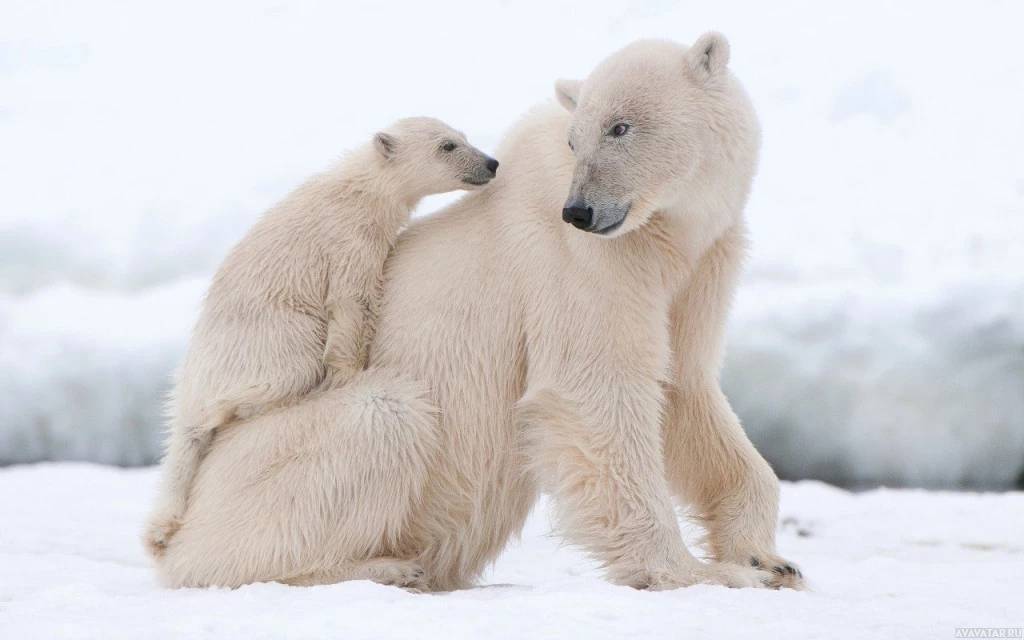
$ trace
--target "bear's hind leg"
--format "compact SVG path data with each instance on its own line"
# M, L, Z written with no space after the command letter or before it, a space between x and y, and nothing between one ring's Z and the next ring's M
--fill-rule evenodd
M248 583L291 580L303 584L321 584L349 579L367 579L416 587L415 568L396 559L390 565L383 559L394 554L410 521L411 510L421 494L436 445L436 413L421 385L386 372L367 370L341 389L312 395L305 400L220 429L196 477L184 522L156 564L162 581L170 587L240 586ZM365 558L381 559L367 564Z
M383 557L360 562L354 562L350 564L341 564L317 570L294 578L282 580L283 583L295 586L316 586L355 580L368 580L380 584L399 587L414 592L422 592L428 590L428 586L423 568L414 561Z

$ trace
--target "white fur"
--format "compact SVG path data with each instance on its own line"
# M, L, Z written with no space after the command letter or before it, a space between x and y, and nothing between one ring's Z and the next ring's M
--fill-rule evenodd
M373 143L356 150L335 168L313 177L264 215L231 251L215 275L177 379L172 404L162 494L144 534L149 553L159 555L180 526L195 474L216 429L235 421L295 403L315 389L340 388L365 367L380 295L385 259L414 205L428 194L468 188L465 180L488 181L487 156L467 144L463 135L437 120L411 117L374 136Z
M756 167L760 130L747 96L726 67L724 37L701 38L718 46L694 52L672 42L640 41L609 57L582 83L559 83L557 96L574 114L552 105L535 109L509 134L499 153L504 169L490 189L469 195L433 217L415 222L401 235L386 265L384 295L367 371L349 385L224 429L205 461L180 532L156 562L162 579L171 586L238 585L265 579L307 584L360 577L434 591L469 587L520 530L541 489L554 496L561 534L599 559L614 583L661 590L700 582L736 586L799 586L800 579L775 553L778 480L747 439L718 386L723 327L746 249L743 209ZM567 195L631 207L620 228L606 237L564 225L559 214ZM684 499L707 524L712 563L701 563L683 545L672 498ZM629 118L632 137L606 138L609 125Z

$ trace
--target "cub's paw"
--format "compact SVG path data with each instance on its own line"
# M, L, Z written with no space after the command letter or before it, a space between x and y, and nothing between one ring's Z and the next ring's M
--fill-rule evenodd
M796 565L782 558L772 554L750 555L748 562L751 567L767 572L770 577L770 587L775 589L786 588L797 590L803 590L806 586L802 573Z
M174 534L181 528L181 522L179 518L171 516L155 517L149 522L143 536L143 540L146 551L150 556L155 558L162 556Z

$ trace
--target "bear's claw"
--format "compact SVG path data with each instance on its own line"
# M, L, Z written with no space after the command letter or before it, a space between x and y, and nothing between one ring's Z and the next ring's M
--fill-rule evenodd
M785 588L800 590L804 588L803 575L799 568L794 565L779 558L772 558L772 561L765 564L761 559L756 556L750 556L749 563L752 567L757 568L770 567L770 582L769 586L776 589Z

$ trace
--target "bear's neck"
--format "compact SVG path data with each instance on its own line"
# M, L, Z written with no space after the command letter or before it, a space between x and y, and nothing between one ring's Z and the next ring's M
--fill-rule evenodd
M352 152L332 173L332 181L339 196L375 213L382 224L397 227L405 224L411 212L424 196L415 189L403 174L401 167L396 167L382 161L379 155L369 144Z
M685 287L695 268L711 248L732 229L745 226L742 217L732 212L723 212L701 207L697 202L657 210L642 226L616 238L603 238L563 225L562 229L572 253L582 269L593 268L602 273L629 273L632 282L646 286L651 293L658 291L671 296Z

